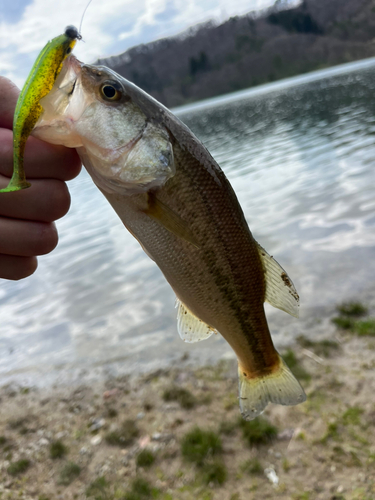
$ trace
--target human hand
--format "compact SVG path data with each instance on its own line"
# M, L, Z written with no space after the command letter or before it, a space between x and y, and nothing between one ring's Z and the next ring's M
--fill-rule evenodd
M54 221L62 217L68 212L70 205L70 196L65 182L77 176L81 168L81 162L75 150L49 144L30 136L26 146L24 165L27 179L32 184L30 188L15 192L5 193L0 193L0 278L18 280L26 277L34 273L37 267L37 256L51 252L57 246L58 236ZM16 86L9 80L0 76L0 188L6 187L13 172L13 141L12 126L15 107L19 92Z

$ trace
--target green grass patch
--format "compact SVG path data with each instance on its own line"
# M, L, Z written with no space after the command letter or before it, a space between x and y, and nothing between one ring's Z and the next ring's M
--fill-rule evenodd
M358 407L351 407L345 411L342 417L343 424L346 425L359 425L361 424L361 420L360 418L364 411L362 408Z
M201 469L202 478L203 482L207 485L211 483L218 485L222 485L225 481L227 477L227 470L224 463L218 460L215 460L204 463Z
M109 490L109 484L106 480L105 477L101 476L96 479L87 487L86 492L86 497L92 497L96 500L110 500L111 496Z
M128 419L122 425L119 430L113 431L106 434L105 439L108 444L112 445L123 446L127 446L133 443L134 439L139 436L139 430L136 425L135 421Z
M311 379L311 375L306 371L298 360L293 350L289 349L282 354L282 357L287 365L298 380L303 380L308 381Z
M180 404L182 408L186 409L190 409L194 407L197 403L196 399L192 393L186 389L175 386L172 386L164 391L163 396L164 401L176 401Z
M284 458L282 462L282 467L284 472L288 472L290 470L291 466L291 465L287 458Z
M338 426L337 422L333 422L328 424L326 433L325 434L321 440L320 439L321 444L326 444L330 439L337 440L339 437Z
M151 450L143 449L138 455L136 459L136 462L137 466L142 467L150 467L155 461L155 455Z
M276 427L267 420L265 418L259 417L254 420L250 421L245 421L240 416L239 424L242 429L244 439L246 439L250 446L258 446L269 443L272 439L276 438L278 431L277 427Z
M374 337L375 335L375 318L370 318L366 320L357 321L354 326L354 330L357 335L360 336L369 336Z
M348 302L336 307L340 315L332 319L332 321L338 328L356 333L359 336L375 336L375 318L370 318L366 320L357 320L369 313L368 310L365 306L358 302Z
M118 415L118 411L115 408L111 407L107 407L106 410L106 416L109 418L114 418Z
M203 465L205 460L209 457L220 454L222 451L222 446L220 438L214 431L204 431L197 427L196 427L184 435L181 444L181 451L184 458L191 462L195 463L199 466Z
M320 390L322 389L316 389L307 395L307 401L305 406L304 407L307 412L315 411L316 412L320 412L323 405L326 405L327 401L327 395Z
M8 474L15 476L24 472L30 467L31 463L28 459L21 459L21 460L11 463L7 469Z
M66 454L68 450L66 446L59 440L58 440L51 443L49 448L50 456L53 459L61 458Z
M73 462L67 462L60 471L59 477L58 484L64 485L66 486L70 484L80 475L81 471L81 467L77 464Z
M312 499L311 494L310 492L304 492L302 493L298 493L294 495L293 495L292 499L295 500L310 500Z
M159 490L152 487L148 481L143 478L139 477L132 482L131 489L123 496L122 500L145 500L155 498L157 498L159 494Z
M340 317L333 317L331 321L335 324L337 328L350 331L353 331L355 325L355 321L351 318L344 317L338 316Z
M368 312L368 308L359 302L356 302L352 301L354 302L349 302L341 303L343 304L337 306L336 309L342 317L343 316L357 318L361 317L367 314Z
M338 350L341 348L337 342L326 339L319 341L312 341L303 336L299 336L296 341L304 348L313 350L316 355L320 356L329 357L333 352Z
M8 422L8 426L13 430L18 430L18 431L21 435L25 435L28 431L27 425L28 421L29 423L30 417L26 416L27 417L22 417L14 419L12 419Z
M241 466L241 471L247 473L251 475L258 475L263 473L263 469L264 469L260 461L256 458L252 458L245 461Z

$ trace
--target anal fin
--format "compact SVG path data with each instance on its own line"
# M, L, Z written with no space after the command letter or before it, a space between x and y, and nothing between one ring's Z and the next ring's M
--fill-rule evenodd
M192 343L207 339L214 333L217 333L217 331L198 318L178 299L176 301L176 306L178 309L177 324L178 332L182 340L189 343Z
M279 265L275 259L271 256L256 241L259 253L262 261L265 274L266 289L265 300L273 306L288 313L293 316L299 318L299 296L292 281L283 268Z

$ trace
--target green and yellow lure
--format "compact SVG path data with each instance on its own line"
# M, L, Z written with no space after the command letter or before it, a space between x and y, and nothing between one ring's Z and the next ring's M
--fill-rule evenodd
M30 73L20 94L16 105L13 124L13 175L7 187L0 190L0 192L8 192L17 191L31 186L26 180L23 163L26 141L43 110L39 102L42 98L50 92L62 67L64 61L71 52L75 45L77 40L82 38L77 29L73 26L68 26L63 34L49 41L40 53L32 68Z

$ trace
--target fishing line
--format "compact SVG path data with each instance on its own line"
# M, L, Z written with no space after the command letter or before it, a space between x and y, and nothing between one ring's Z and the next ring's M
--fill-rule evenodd
M81 31L83 19L87 9L92 1L93 0L89 0L89 1L86 6L83 12L80 23L79 30L78 30L81 35Z

